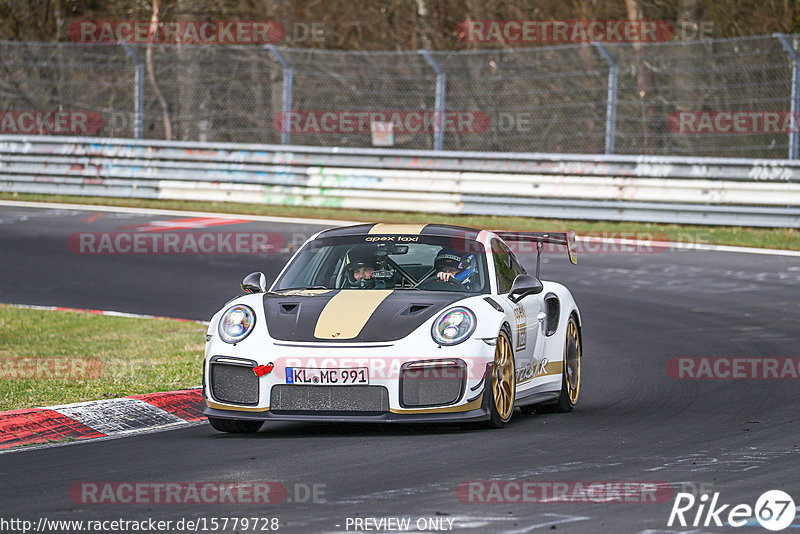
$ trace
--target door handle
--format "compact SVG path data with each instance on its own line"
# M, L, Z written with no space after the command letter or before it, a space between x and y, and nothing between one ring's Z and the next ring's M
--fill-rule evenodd
M547 318L547 314L544 312L539 312L536 318L537 322L541 322L545 320Z

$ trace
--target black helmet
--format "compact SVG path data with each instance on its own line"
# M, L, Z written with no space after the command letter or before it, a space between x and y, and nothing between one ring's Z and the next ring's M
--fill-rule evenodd
M455 269L460 269L462 258L453 248L443 248L438 252L434 262L434 267L437 271L444 267L449 267Z
M465 286L470 287L477 275L477 265L473 254L467 254L463 256L451 248L445 247L439 251L434 261L434 268L438 271L445 267L449 267L458 271L451 280Z
M358 245L350 250L348 254L348 270L354 270L360 267L366 267L374 269L377 267L376 248L371 245Z
M362 268L377 269L377 260L375 255L376 249L373 245L359 245L350 250L347 257L348 259L346 274L347 281L350 286L361 287L369 287L375 282L370 279L355 280L355 270Z

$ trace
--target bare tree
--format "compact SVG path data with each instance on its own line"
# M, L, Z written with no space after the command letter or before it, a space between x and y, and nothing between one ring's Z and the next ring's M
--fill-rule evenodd
M153 62L153 56L152 45L148 45L146 53L146 63L149 80L161 107L164 126L164 133L165 139L169 140L173 139L172 127L169 112L168 104L159 87L156 79ZM151 29L152 35L156 35L159 19L160 0L152 0Z
M651 147L651 133L648 127L649 121L654 114L652 88L652 77L646 62L643 57L644 52L642 42L634 41L632 45L635 57L633 62L634 74L636 81L636 94L639 99L638 111L640 115L637 120L641 126L641 147L639 151L646 154ZM627 14L629 21L640 21L645 19L642 5L640 0L625 0Z

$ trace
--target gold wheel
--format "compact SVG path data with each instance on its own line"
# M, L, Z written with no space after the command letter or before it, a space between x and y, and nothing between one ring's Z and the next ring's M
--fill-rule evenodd
M563 377L562 394L558 404L559 411L570 411L577 403L580 391L581 375L581 342L576 320L571 316L568 321L564 354Z
M494 403L499 419L503 422L507 422L510 418L514 407L515 383L515 374L513 354L511 345L505 332L501 332L497 339L492 376L492 390Z

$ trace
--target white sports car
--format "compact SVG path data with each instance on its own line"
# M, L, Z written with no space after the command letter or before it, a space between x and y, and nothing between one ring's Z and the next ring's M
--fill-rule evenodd
M210 321L205 352L203 390L209 422L218 431L241 433L257 431L265 421L352 421L375 422L485 421L493 427L502 427L511 419L515 406L530 414L538 404L563 412L571 411L578 401L581 376L581 315L571 293L564 285L539 279L539 264L544 243L565 246L574 264L574 233L505 233L436 224L418 225L364 224L322 231L308 239L287 264L269 289L263 273L251 273L241 284L247 293L228 302ZM505 241L529 242L538 250L536 277L527 273Z

